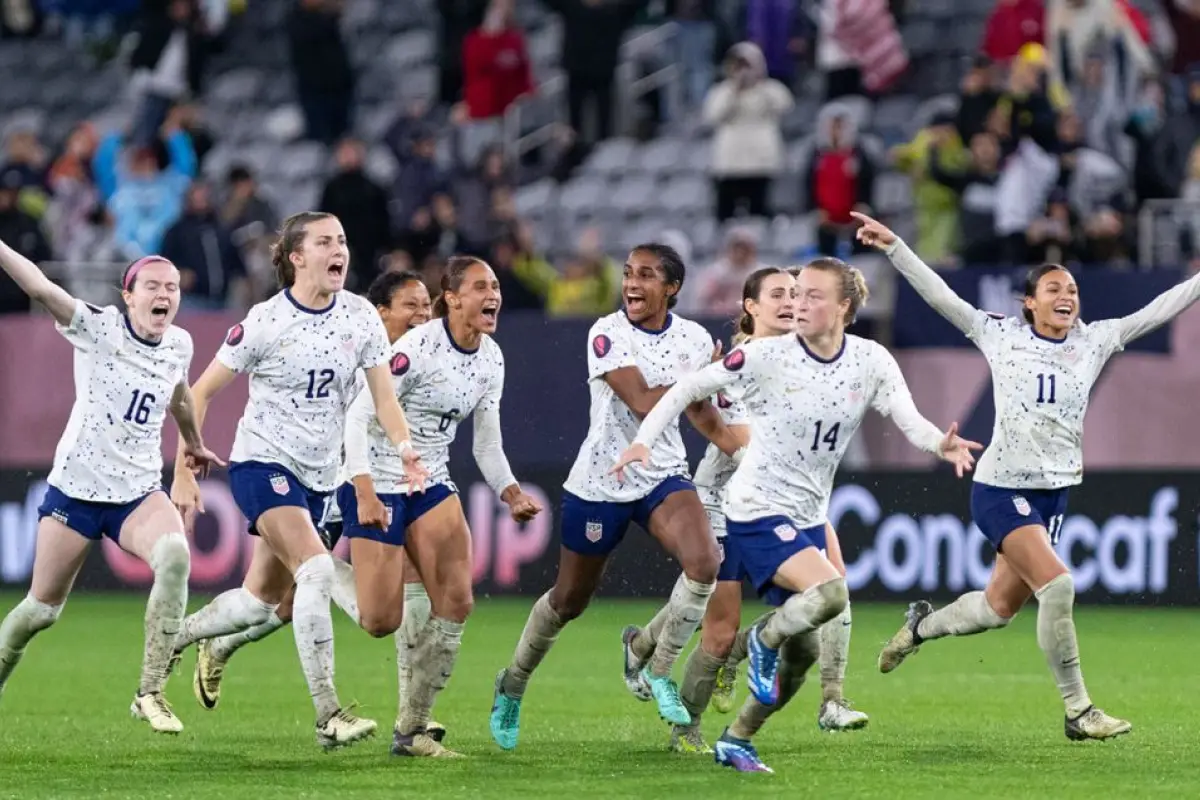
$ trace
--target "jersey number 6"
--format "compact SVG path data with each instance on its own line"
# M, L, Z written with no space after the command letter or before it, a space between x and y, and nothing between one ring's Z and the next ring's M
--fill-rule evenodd
M442 415L439 421L438 428L438 433L445 432L451 424L458 416L460 412L458 408L454 408Z

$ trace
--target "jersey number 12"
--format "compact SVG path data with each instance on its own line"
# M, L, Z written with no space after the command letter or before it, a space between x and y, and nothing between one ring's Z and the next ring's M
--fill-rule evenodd
M1055 404L1056 400L1056 376L1052 374L1039 373L1037 376L1038 388L1038 392L1037 403L1044 403Z
M334 370L330 369L323 369L319 371L315 370L308 370L308 381L306 393L306 399L323 398L328 397L330 393L329 384L334 380L335 374Z
M819 419L816 423L811 449L812 452L816 452L822 442L828 445L828 451L833 452L837 445L837 441L840 427L840 423L835 423L822 437L822 423Z

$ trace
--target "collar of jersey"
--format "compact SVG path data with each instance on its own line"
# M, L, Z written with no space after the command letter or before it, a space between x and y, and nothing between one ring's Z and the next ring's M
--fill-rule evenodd
M330 311L336 306L337 300L337 294L335 293L329 305L320 309L314 309L303 305L295 299L289 288L285 288L283 293L292 305L297 309L305 313L317 315L326 313Z
M1038 339L1053 344L1063 344L1069 336L1070 330L1060 339L1055 338L1043 335L1037 332L1032 323L1029 327L1031 334Z
M843 340L839 349L836 354L829 358L824 358L813 352L807 345L801 336L797 334L796 338L807 355L812 359L822 364L830 364L836 362L844 353L847 345L848 337L843 333Z
M469 349L462 347L455 339L450 329L448 317L442 317L443 325L447 339L454 349L463 354L470 355L476 353L479 348Z
M652 335L659 335L667 331L671 326L673 319L673 314L668 311L663 327L659 329L654 329L645 327L634 322L630 319L623 308L622 313L630 325L637 330Z
M134 329L130 317L126 314L123 316L127 332L137 343L149 347L157 347L162 341L155 341L144 338L138 335Z

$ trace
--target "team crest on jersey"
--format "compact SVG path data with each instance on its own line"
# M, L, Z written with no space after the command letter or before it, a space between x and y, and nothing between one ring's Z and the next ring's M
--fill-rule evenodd
M1028 516L1031 512L1031 508L1027 500L1022 496L1013 496L1013 505L1017 512L1023 516Z
M585 526L585 537L589 542L596 543L602 539L603 535L603 525L601 521L589 520Z
M355 339L354 334L350 333L343 334L341 344L342 348L348 352L352 352L355 348Z
M235 346L241 343L244 337L244 329L243 325L239 323L229 329L225 342L229 346Z
M599 334L592 340L592 346L593 352L597 358L603 358L611 351L612 345L612 340L607 336L603 334Z
M745 358L744 351L739 349L731 352L725 356L722 363L725 369L731 372L739 371L745 365Z
M795 528L789 524L782 524L774 527L774 532L781 541L786 542L791 542L795 540L798 534Z
M390 370L393 376L401 376L407 373L410 367L410 362L409 358L405 353L399 352L394 355L390 363Z
M289 483L286 476L282 475L273 475L270 479L270 484L273 490L278 494L285 497L290 491Z

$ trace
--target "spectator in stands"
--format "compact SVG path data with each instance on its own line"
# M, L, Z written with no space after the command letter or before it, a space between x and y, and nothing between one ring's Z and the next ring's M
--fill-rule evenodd
M537 253L528 226L518 228L513 235L502 237L493 243L489 262L497 275L505 309L512 310L545 310L545 300L537 290L537 281L525 273L538 271L529 267L529 262L541 258Z
M422 120L410 118L397 120L385 139L399 166L389 200L389 214L396 229L403 229L419 208L429 207L435 194L448 190L449 177L437 161L437 132L432 126Z
M986 56L977 56L961 79L957 128L963 142L970 142L976 134L986 130L991 116L1000 98L1000 92L995 88L994 81L993 62Z
M1053 152L1057 146L1055 131L1057 120L1056 107L1064 107L1069 100L1060 84L1050 81L1047 71L1047 52L1041 45L1030 44L1023 47L1012 63L1006 88L997 104L997 112L1004 135L1005 152L1014 151L1025 138L1029 138L1045 151Z
M439 100L444 107L452 106L462 101L463 79L463 42L469 32L477 28L482 22L490 0L438 0L437 7L440 16L438 57L439 75Z
M305 120L307 138L329 145L339 140L351 130L355 82L355 76L340 26L342 0L298 0L286 22L297 95Z
M798 0L747 0L745 9L746 37L763 51L767 66L767 74L790 88L795 85L797 61L809 51L810 42L814 37L815 29ZM709 60L711 66L712 58L710 53Z
M985 56L996 62L1006 63L1013 59L1026 43L1044 44L1044 21L1046 12L1044 0L999 0L987 20L981 49Z
M970 163L964 170L951 172L944 169L936 153L931 153L928 160L930 177L959 194L959 245L961 260L968 265L989 265L1001 262L1001 247L995 228L996 185L1000 175L999 167L1000 147L995 135L987 131L979 131L972 137L970 145Z
M949 112L940 112L910 142L893 147L888 157L895 168L912 177L917 236L915 250L926 262L937 265L945 265L954 261L958 243L958 198L954 191L932 178L929 160L936 159L944 172L952 173L963 170L968 162L968 156L955 124L955 115Z
M430 207L432 214L434 227L438 234L436 252L442 259L447 260L452 256L458 254L485 255L487 246L471 240L465 235L460 226L456 204L449 193L439 193L433 197Z
M1193 145L1200 140L1200 62L1190 67L1187 74L1186 93L1186 103L1184 108L1166 120L1156 146L1155 159L1158 173L1165 186L1170 187L1170 196L1179 197L1183 180L1188 170L1188 164Z
M1115 198L1126 190L1128 183L1126 173L1113 158L1085 145L1081 121L1073 111L1069 110L1059 116L1057 135L1059 140L1057 185L1067 191L1072 210L1085 225L1089 223L1093 215L1113 205Z
M1175 48L1171 62L1171 72L1176 75L1184 75L1193 64L1200 63L1200 0L1164 0L1163 4L1173 32L1175 41Z
M36 220L18 207L18 196L23 186L24 174L18 167L5 167L0 172L0 239L35 263L49 260L51 256L50 248ZM27 313L31 307L29 297L6 275L0 275L0 314Z
M717 0L666 0L665 13L676 25L675 43L677 60L682 71L682 82L683 102L686 109L695 109L701 106L714 78L717 53Z
M200 105L194 102L189 102L174 106L169 113L167 125L168 129L175 127L187 133L191 141L196 156L198 173L203 171L207 155L215 145L215 137L203 120L203 111Z
M493 210L496 206L497 193L509 189L507 200L511 201L511 191L515 184L501 146L495 145L486 148L474 168L460 168L453 182L453 192L459 211L460 227L467 238L475 242L487 242L493 238Z
M514 0L492 0L481 25L469 33L463 41L463 94L469 120L484 120L501 117L509 107L521 97L534 91L531 63L523 32L516 24Z
M271 262L270 250L280 223L279 217L272 205L260 192L255 176L246 165L236 164L230 168L226 182L226 201L219 215L241 257L251 287L250 296L255 299L268 296L276 287L276 279Z
M319 210L336 215L341 221L345 231L351 256L351 274L354 278L354 290L364 290L379 272L378 259L390 248L391 232L387 193L365 173L365 149L363 143L353 138L346 138L338 144L335 154L336 172L325 185L319 203Z
M563 25L561 65L567 74L569 119L577 137L577 141L584 149L598 141L611 137L614 131L612 119L614 81L623 37L650 0L542 0L543 4L561 16ZM593 106L597 125L593 133L584 124L585 108Z
M1064 85L1071 85L1083 69L1090 48L1098 41L1107 49L1119 42L1123 55L1119 64L1127 73L1117 78L1122 85L1130 85L1144 75L1158 72L1154 56L1148 45L1149 27L1145 19L1128 4L1119 0L1050 0L1047 8L1045 42L1049 55L1049 66L1052 77ZM1132 16L1136 12L1139 17L1136 26Z
M1027 248L1020 262L1030 264L1047 263L1070 264L1078 261L1079 250L1075 230L1077 221L1072 213L1064 190L1056 189L1051 195L1045 207L1043 215L1033 220L1029 226L1026 235Z
M689 293L687 312L729 317L735 316L741 307L742 288L747 277L762 266L758 258L758 240L754 231L747 227L736 226L726 234L724 255L696 276L694 289Z
M895 83L908 67L908 57L887 0L825 0L820 4L817 47L817 66L826 76L826 101L852 95L878 94Z
M767 216L769 212L767 200L770 183L782 170L785 156L781 126L782 117L794 106L790 91L778 81L768 78L762 52L755 44L744 42L732 47L725 62L726 79L711 89L705 101L704 120L714 127L712 170L715 186L717 219L722 222L735 216L740 210L754 216Z
M1117 159L1121 158L1125 143L1122 132L1127 115L1130 96L1125 87L1118 84L1116 64L1119 60L1111 50L1111 46L1098 41L1086 54L1084 64L1076 80L1068 86L1072 101L1072 108L1083 128L1084 140L1088 147Z
M86 235L87 221L100 203L100 197L92 179L91 164L99 140L93 124L86 122L77 126L68 137L63 152L53 163L47 177L47 184L53 196L44 220L54 250L59 257L77 250L80 237Z
M535 251L531 227L524 222L518 226L515 238L517 247L512 264L512 272L523 288L538 295L547 314L552 317L597 317L614 311L618 304L618 293L621 279L619 267L602 251L599 230L592 228L586 229L581 233L577 251L568 258L564 268L561 272Z
M2 167L20 173L21 181L18 203L22 210L39 220L43 217L49 202L45 189L47 154L39 139L37 130L33 125L19 124L8 130L5 140L5 156Z
M1162 85L1156 77L1144 80L1139 97L1127 116L1123 132L1132 141L1134 154L1132 173L1134 194L1138 204L1147 199L1167 198L1172 196L1172 188L1164 183L1158 172L1155 160L1155 152L1165 118L1165 97Z
M862 246L853 235L858 225L850 215L851 210L869 215L875 175L874 164L858 142L855 117L849 110L835 103L826 106L818 116L815 147L806 169L806 192L811 210L816 211L818 249L823 255L838 256L844 243L857 252Z
M184 306L199 310L220 310L234 305L241 308L248 308L251 300L245 265L224 224L219 221L208 184L198 180L188 188L182 215L166 232L159 253L179 267Z
M212 43L195 0L159 0L145 4L139 28L138 43L129 62L133 72L132 86L140 99L133 132L134 142L139 145L151 146L173 105L188 97L201 95L204 72Z

